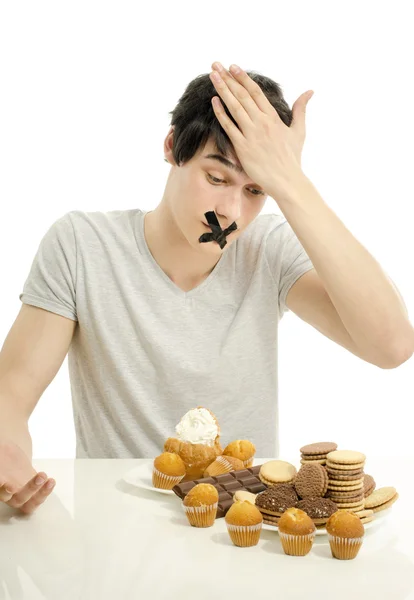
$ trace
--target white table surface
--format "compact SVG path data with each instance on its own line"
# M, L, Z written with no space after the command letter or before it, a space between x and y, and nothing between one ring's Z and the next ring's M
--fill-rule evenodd
M57 482L53 495L33 515L25 516L4 504L0 504L0 600L76 599L89 600L168 599L221 600L225 598L247 599L334 599L389 600L414 599L414 460L368 458L364 471L373 475L379 487L393 485L401 496L382 523L366 531L363 545L356 559L349 561L333 560L326 536L317 536L311 552L305 557L291 557L284 554L277 531L263 530L258 546L240 549L230 542L224 519L218 519L213 527L204 530L189 526L177 496L139 489L124 482L121 477L144 460L77 459L34 460L35 469L44 471ZM256 465L270 459L257 459Z

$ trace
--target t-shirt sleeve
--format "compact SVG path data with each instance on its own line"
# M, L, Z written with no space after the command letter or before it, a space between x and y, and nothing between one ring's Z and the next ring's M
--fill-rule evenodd
M268 237L266 250L268 263L278 289L279 315L281 318L285 312L289 312L286 302L286 297L292 285L306 272L314 268L313 264L287 220L286 220L272 230Z
M30 271L19 298L23 303L39 307L68 318L77 321L76 302L76 241L72 221L68 213L52 224L52 225L41 240L38 250L34 258Z

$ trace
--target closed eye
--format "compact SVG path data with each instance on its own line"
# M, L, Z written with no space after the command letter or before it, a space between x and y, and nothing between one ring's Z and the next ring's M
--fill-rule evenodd
M221 183L226 183L226 181L221 179L219 179L207 173L208 178L213 182L212 185L217 185ZM255 189L251 190L249 190L254 196L263 195L264 197L265 193L263 191Z

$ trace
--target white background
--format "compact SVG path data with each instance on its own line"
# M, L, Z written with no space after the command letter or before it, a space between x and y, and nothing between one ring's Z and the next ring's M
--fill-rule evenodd
M73 2L36 2L2 3L0 10L0 209L0 259L1 263L0 340L2 344L20 308L19 296L41 238L55 220L70 210L152 209L160 202L170 167L163 160L163 142L169 127L169 115L190 80L202 73L208 73L216 59L228 67L233 61L246 70L256 70L279 82L290 107L300 94L309 89L316 91L307 108L307 133L302 168L338 216L381 264L400 289L411 316L414 310L413 257L413 145L414 125L412 67L414 49L409 2L219 2L195 3ZM412 422L414 358L395 370L383 370L361 361L290 313L282 319L280 331L280 400L281 456L293 456L303 444L321 440L335 440L339 446L381 456L413 455ZM75 439L66 359L59 373L44 394L30 420L35 457L75 457ZM275 200L269 198L263 212L280 212Z

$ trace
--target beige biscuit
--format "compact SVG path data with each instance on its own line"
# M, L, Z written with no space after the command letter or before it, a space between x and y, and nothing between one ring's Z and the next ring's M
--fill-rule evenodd
M329 460L327 457L326 466L329 468L341 471L350 471L361 470L365 467L365 463L346 464L334 463Z
M355 514L361 518L372 516L374 516L374 514L373 510L369 509L364 509L360 511L356 511Z
M374 520L374 516L369 516L371 517L365 517L361 518L361 522L362 524L366 524Z
M336 481L354 482L361 479L363 477L364 473L361 471L357 473L350 475L341 475L338 473L332 473L331 471L327 471L329 479L338 480Z
M323 467L326 463L326 459L309 460L305 459L302 458L300 461L301 464L314 463L321 464Z
M326 497L335 503L340 502L363 502L365 498L363 494L354 495L350 496L345 494L346 495L341 495L340 493L333 495L331 495Z
M256 494L243 490L237 490L233 496L233 500L234 502L239 501L247 501L255 505Z
M373 512L376 513L387 509L394 504L395 501L398 500L400 494L396 493L393 498L392 498L387 502L378 506L372 508Z
M285 461L277 460L273 460L265 463L261 466L259 473L264 479L269 481L273 483L282 483L291 482L296 475L297 474L297 470L295 466Z
M345 481L343 480L338 480L334 478L336 477L332 477L330 478L329 479L329 483L335 485L337 485L343 487L351 487L353 486L362 484L363 486L364 479L360 477L360 478L352 480Z
M356 511L363 510L364 508L364 503L361 499L360 501L352 502L342 501L336 501L335 503L337 504L338 508L351 508Z
M364 484L360 483L350 486L346 486L335 483L331 483L329 480L328 486L328 490L337 491L356 491L361 489L362 491L363 487L363 485Z
M365 508L373 508L383 504L383 503L387 502L392 499L397 492L396 488L389 486L391 487L385 487L379 488L372 493L365 501Z
M259 478L262 482L263 483L269 487L275 486L279 485L280 482L276 482L269 480L265 478L259 472ZM288 483L292 484L294 481L294 479L282 483Z
M314 454L316 455L308 454L301 454L301 458L307 460L311 460L326 459L327 454Z
M338 505L339 510L345 510L349 512L353 512L358 511L363 509L363 504L358 505L360 506L340 506Z
M327 457L330 462L348 465L353 465L357 463L365 463L366 457L363 453L349 450L337 450L332 452L328 453Z

